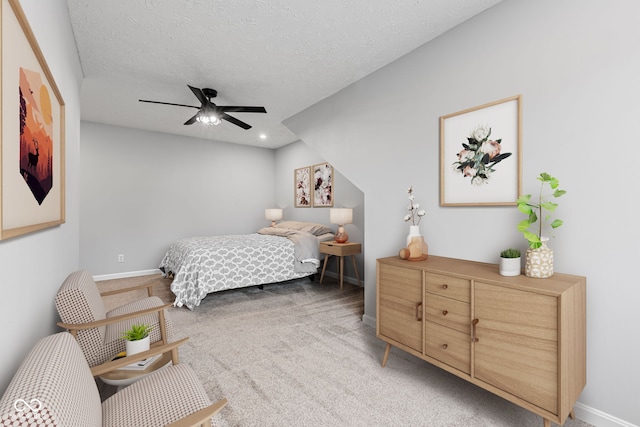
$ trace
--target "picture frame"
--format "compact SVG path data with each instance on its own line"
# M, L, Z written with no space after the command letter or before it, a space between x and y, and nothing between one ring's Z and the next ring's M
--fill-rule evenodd
M522 191L522 95L517 95L440 117L440 206L514 206Z
M333 207L334 199L334 173L333 168L330 164L325 162L326 163L317 164L313 166L313 207Z
M311 190L311 165L306 167L298 168L294 170L294 207L311 207L313 194Z
M65 223L65 104L32 30L18 0L1 0L0 11L2 22L0 37L2 56L1 82L0 159L0 240L8 239Z

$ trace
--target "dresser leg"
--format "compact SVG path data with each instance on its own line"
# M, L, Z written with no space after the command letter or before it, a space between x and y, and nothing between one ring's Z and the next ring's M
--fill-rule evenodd
M543 424L544 422L543 426L546 427L551 427L551 421L547 419L543 419Z
M391 344L387 343L383 358L381 366L384 368L386 365L389 355L391 347Z
M575 420L575 411L573 408L569 414L569 417L573 420Z

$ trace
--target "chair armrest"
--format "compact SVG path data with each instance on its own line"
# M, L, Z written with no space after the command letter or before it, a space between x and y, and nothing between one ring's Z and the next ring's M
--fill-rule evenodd
M75 324L70 324L61 322L57 322L57 325L70 331L74 331L95 328L104 326L124 320L126 320L142 316L151 313L158 312L173 306L172 302L167 304L160 306L121 315L103 319L101 320L92 322Z
M209 419L220 411L228 402L226 398L223 399L211 405L170 424L164 427L189 427L200 426L204 425Z
M180 340L167 344L155 346L149 350L115 360L103 363L104 364L97 365L91 368L92 375L95 377L133 363L153 356L171 351L175 349L189 340L189 338L187 337Z
M127 292L134 291L142 289L147 289L148 296L153 296L152 288L154 284L147 283L149 284L144 284L118 289L107 291L101 292L100 295L104 297L104 296L108 296Z

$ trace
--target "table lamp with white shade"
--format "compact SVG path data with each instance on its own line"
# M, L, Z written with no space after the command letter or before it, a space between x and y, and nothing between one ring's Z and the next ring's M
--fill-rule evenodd
M270 209L265 209L265 219L270 220L271 220L271 227L275 226L277 220L281 220L283 217L283 211L282 209L272 208L268 208Z
M330 223L334 224L338 224L338 229L335 235L335 241L339 243L344 243L348 241L348 235L344 228L345 224L352 224L352 209L348 208L330 208Z

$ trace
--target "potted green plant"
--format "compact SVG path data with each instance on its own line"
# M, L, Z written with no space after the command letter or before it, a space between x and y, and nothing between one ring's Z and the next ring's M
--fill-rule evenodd
M508 248L500 252L500 260L499 269L500 275L507 276L516 276L520 275L521 271L521 253L519 249Z
M529 244L526 254L525 274L530 277L546 278L553 274L553 251L545 245L550 236L544 236L543 233L548 225L552 230L560 227L564 222L559 219L551 219L551 215L559 205L551 200L564 195L566 191L560 189L558 179L544 172L537 178L541 183L539 196L537 202L532 200L532 194L523 195L517 199L517 205L519 210L527 215L527 219L521 221L516 228L521 232ZM532 232L531 227L535 227Z
M149 350L150 346L150 339L149 334L153 328L149 325L145 324L133 324L128 330L123 332L122 336L125 340L126 352L127 356Z

